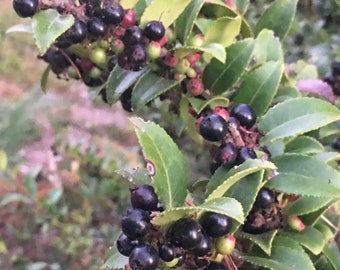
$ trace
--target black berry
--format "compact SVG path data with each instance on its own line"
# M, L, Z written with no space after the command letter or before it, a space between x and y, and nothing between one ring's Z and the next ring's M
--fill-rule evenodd
M231 116L236 118L240 123L240 125L245 127L248 129L252 127L255 124L256 120L256 114L255 112L249 105L245 104L238 104L231 110L230 115Z
M157 252L152 246L148 245L141 245L136 247L132 250L132 251L129 256L129 264L132 270L153 270L157 268L159 261L159 256Z
M213 212L205 212L200 219L200 223L206 234L212 237L220 237L225 235L228 234L231 229L232 225L232 219L229 217L225 215Z
M207 254L211 251L212 246L212 242L210 237L208 235L204 234L199 244L192 249L191 250L192 253L197 256L203 256Z
M151 226L149 214L145 211L141 209L135 209L131 208L133 209L128 209L122 217L121 225L123 233L127 235L129 239L136 239L145 235L149 230Z
M176 255L176 247L170 243L162 243L164 244L160 244L158 248L159 252L159 255L162 260L166 262L169 262L175 259Z
M193 220L189 218L181 218L172 224L168 230L167 235L171 243L175 245L176 246L181 247L185 249L190 249L198 245L201 241L203 235L200 227L197 221Z
M123 21L124 15L124 10L120 4L118 3L113 4L115 5L103 7L105 8L103 10L102 12L103 20L106 24L110 24L117 25Z
M116 242L117 248L120 253L125 256L129 256L134 247L135 247L141 244L139 239L132 240L130 239L123 233L122 233Z
M235 162L235 165L239 165L243 163L245 161L249 159L256 159L257 157L257 156L254 150L251 149L246 147L242 147L238 152Z
M147 23L144 29L144 32L145 36L151 40L156 41L162 39L165 33L165 29L161 21L151 21Z
M254 205L255 208L267 208L271 206L275 201L275 195L273 191L267 188L261 188L256 198Z
M340 61L335 61L331 63L332 72L333 76L340 76Z
M214 114L209 114L202 119L200 123L199 128L200 133L203 137L205 139L209 141L218 141L224 138L228 131L228 123L221 116Z
M13 7L16 13L21 17L30 17L34 15L37 11L38 7L38 0L14 0L13 3Z
M99 38L104 37L107 33L108 30L106 25L100 18L94 17L90 19L87 24L89 34L94 38Z
M119 99L124 110L128 112L132 112L133 111L132 108L131 100L132 94L132 88L129 88L121 95Z
M82 42L87 36L87 27L85 23L81 21L76 21L72 26L65 34L67 39L74 44Z
M138 26L134 25L133 26L127 29L126 30L124 35L122 38L122 40L125 46L133 45L141 43L143 40L143 33L141 29Z
M126 53L128 57L128 60L130 65L130 69L134 71L137 71L141 69L146 63L147 58L147 54L145 46L141 44L136 44L126 49L124 53Z
M338 137L334 139L332 143L332 147L337 150L340 150L340 137Z
M207 268L205 269L208 270L228 270L226 266L224 264L212 261L211 261Z
M148 211L156 211L158 208L158 198L155 192L153 187L149 185L138 185L130 189L130 195L131 203L134 208L139 208Z

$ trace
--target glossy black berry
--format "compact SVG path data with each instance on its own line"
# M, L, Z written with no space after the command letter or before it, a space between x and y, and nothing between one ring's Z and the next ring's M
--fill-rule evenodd
M340 76L340 61L333 61L331 65L332 72L333 76Z
M162 243L164 244L160 244L158 248L160 258L164 261L167 262L169 262L175 259L176 257L176 247L170 243Z
M226 135L228 131L228 123L221 116L214 114L209 114L202 119L199 126L199 131L203 138L209 141L218 141L223 139Z
M201 216L200 221L200 223L206 234L212 237L220 237L225 235L228 234L231 229L232 225L232 219L228 216L213 212L206 212Z
M88 33L94 38L99 38L104 37L107 33L108 30L106 25L100 18L94 17L90 19L87 24L88 29Z
M134 247L135 247L141 244L141 241L137 239L133 240L129 239L123 232L119 237L116 242L117 248L120 253L125 256L129 256Z
M132 270L153 270L157 268L159 261L159 256L157 252L152 246L148 245L141 245L136 247L132 250L132 251L129 256L129 264Z
M141 43L143 40L143 33L141 29L137 25L133 25L133 26L127 29L126 30L123 37L122 36L122 40L125 46L133 45Z
M118 3L113 4L115 5L110 6L106 6L102 11L102 15L103 21L107 24L117 25L121 23L124 17L124 10L120 4Z
M14 0L13 3L13 7L16 13L21 17L30 17L34 15L37 11L38 7L38 0Z
M144 29L144 32L145 36L151 40L156 41L162 39L165 33L165 29L163 24L159 21L151 21L147 23Z
M126 53L127 54L130 67L131 70L136 71L140 70L141 68L145 66L147 58L147 54L145 46L141 44L136 44L126 49L124 53Z
M245 104L237 104L230 112L230 116L235 117L240 123L240 125L246 127L247 129L252 128L256 121L256 114L255 112L249 105Z
M207 268L204 270L228 270L228 269L224 264L212 261L211 261Z
M148 211L156 211L158 208L158 198L155 192L153 187L149 185L138 185L130 189L130 195L131 203L134 208L139 208Z
M256 198L254 205L255 208L262 208L262 209L270 207L275 201L275 195L273 191L267 188L261 188Z
M199 244L192 249L190 250L194 255L199 256L203 256L209 253L210 252L212 247L212 243L211 239L208 235L204 234L203 234L202 238Z
M131 100L132 94L132 88L129 88L121 95L119 99L121 103L123 109L128 112L132 112L133 111L132 108Z
M238 152L235 162L235 165L239 165L243 163L245 161L249 159L256 159L257 157L257 156L254 150L251 149L246 147L242 147Z
M85 23L81 21L76 21L69 30L65 33L68 40L75 44L78 43L82 42L87 36L87 27Z
M340 137L338 137L334 139L332 143L332 147L337 150L340 150Z
M237 150L235 146L233 144L229 143L223 143L219 148L218 154L223 164L229 163L234 161L236 158L237 154Z
M132 208L127 210L122 217L121 226L123 233L127 235L130 239L136 239L145 235L149 230L151 226L150 219L148 212L145 211L141 209L136 209Z
M190 249L198 245L203 237L200 225L196 221L189 218L181 218L172 224L168 230L167 234L167 238L168 236L170 242L176 246L181 247L185 249Z
M211 174L214 174L217 169L223 164L221 160L218 156L214 156L209 165L209 169Z

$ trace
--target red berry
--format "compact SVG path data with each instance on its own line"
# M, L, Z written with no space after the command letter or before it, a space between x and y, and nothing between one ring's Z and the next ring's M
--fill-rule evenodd
M175 67L178 63L178 59L176 55L169 54L171 55L167 55L164 60L165 65L169 66L170 67Z
M204 87L202 82L201 79L194 78L189 80L188 80L187 84L187 88L190 93L195 96L201 95L204 91Z
M221 116L223 118L227 121L229 121L229 113L224 107L220 106L216 106L213 111L213 113L214 113Z
M191 63L189 64L194 64L200 60L201 54L199 53L192 53L188 55L184 58L189 59L187 60Z
M125 9L125 13L122 23L121 21L121 25L125 28L128 28L133 26L135 24L136 20L136 12L132 9L127 9L126 11Z

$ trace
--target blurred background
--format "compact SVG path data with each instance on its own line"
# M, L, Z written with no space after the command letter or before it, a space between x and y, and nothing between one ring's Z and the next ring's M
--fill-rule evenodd
M51 73L46 93L41 92L40 78L46 67L46 63L37 59L38 52L30 35L23 33L6 34L6 29L16 24L30 24L30 19L19 18L12 9L12 0L1 0L0 17L0 269L28 269L32 270L47 269L99 269L105 259L105 255L117 235L121 212L129 203L129 182L115 172L143 166L143 162L140 158L138 143L128 118L131 115L122 110L120 103L111 107L104 103L100 97L92 98L85 86L79 82L59 80ZM340 0L326 0L314 1L302 0L299 4L297 15L290 34L283 44L287 63L295 63L312 78L318 77L323 78L330 70L330 62L340 59ZM251 23L256 21L265 7L273 1L258 0L252 1L246 17ZM197 159L199 149L188 148L188 163L195 174L200 175L201 164L206 164L204 158ZM166 119L162 116L150 110L147 114L154 119Z

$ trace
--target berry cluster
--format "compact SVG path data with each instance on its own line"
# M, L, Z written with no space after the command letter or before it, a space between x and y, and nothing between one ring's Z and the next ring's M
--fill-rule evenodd
M323 80L331 86L334 94L336 95L340 95L340 61L334 61L331 65L331 73L327 74L324 78Z
M121 226L122 232L116 243L118 251L123 255L129 257L129 267L133 270L151 270L163 265L170 267L175 267L184 266L190 269L208 269L206 270L228 269L223 264L215 261L216 255L219 254L226 255L231 253L235 244L235 240L232 236L228 234L232 226L232 220L227 216L212 212L206 212L202 215L197 220L193 217L184 217L174 222L165 230L153 225L150 221L163 209L152 186L148 185L137 185L130 189L132 208L126 210L122 217Z
M212 174L222 165L226 166L228 168L242 164L245 160L257 158L257 155L253 149L257 145L258 133L254 128L256 121L256 114L252 108L246 104L238 104L232 108L216 107L213 110L209 109L203 112L197 119L197 123L201 136L208 141L213 142L221 142L220 147L212 146L211 149L212 159L210 165L210 170Z

